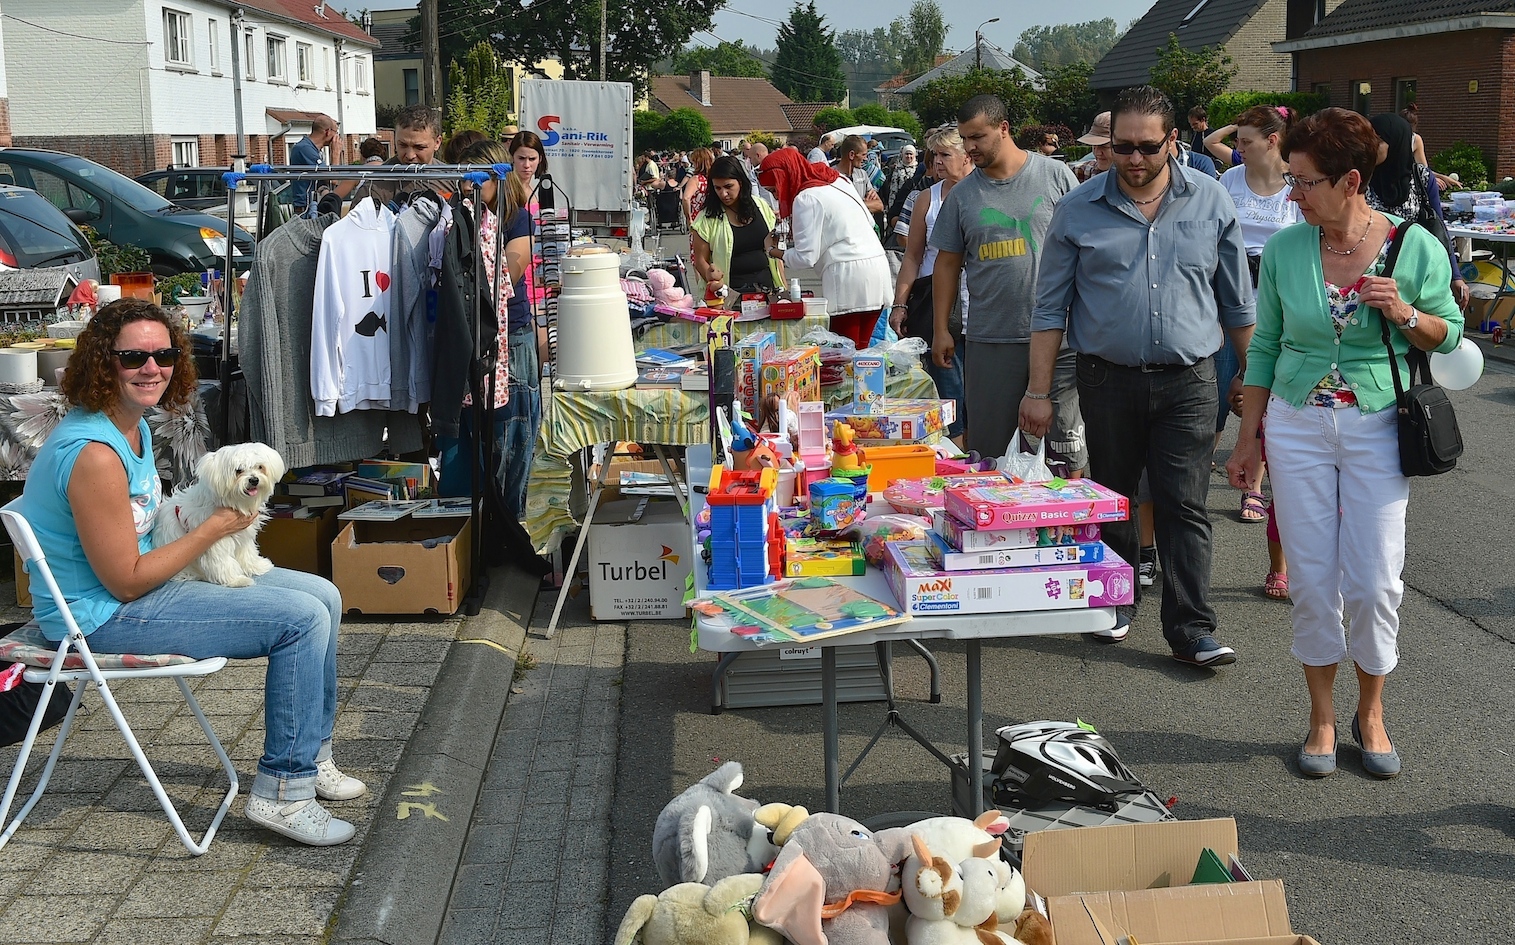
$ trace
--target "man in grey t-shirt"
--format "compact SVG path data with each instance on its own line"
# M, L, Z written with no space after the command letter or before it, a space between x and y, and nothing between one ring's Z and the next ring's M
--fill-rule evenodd
M929 240L939 251L932 277L936 324L932 354L939 366L952 362L955 345L947 325L960 274L965 268L972 317L966 322L964 412L967 418L965 447L987 456L1003 454L1016 426L1018 405L1027 388L1031 313L1035 301L1038 260L1056 202L1079 183L1064 163L1020 149L1011 138L1004 102L991 94L972 97L959 111L959 132L977 169L954 187L944 201ZM1056 420L1048 439L1048 449L1067 463L1069 473L1078 473L1087 465L1072 355L1069 351L1052 396L1056 403Z

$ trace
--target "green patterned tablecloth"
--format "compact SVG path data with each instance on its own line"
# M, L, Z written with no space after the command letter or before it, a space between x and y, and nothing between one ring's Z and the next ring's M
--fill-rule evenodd
M762 319L750 322L738 322L733 325L733 341L757 331L774 331L780 348L802 344L801 337L816 327L826 328L830 321L822 315L807 318L787 320ZM704 342L706 338L706 324L676 318L664 323L651 325L640 334L637 340L638 350L654 347L669 348Z
M579 526L569 503L572 491L572 459L575 453L597 444L621 441L678 446L707 442L709 414L707 395L679 390L633 388L619 391L575 392L544 390L542 422L534 456L526 502L526 526L535 547L544 555L556 550L564 535ZM896 398L936 398L933 380L917 365L907 374L889 376L886 396ZM827 407L837 407L852 401L852 383L850 377L840 386L824 389ZM672 335L645 344L662 347L694 342L694 330L704 331L702 326L691 325L688 340L680 342ZM796 321L771 323L775 325L799 325Z

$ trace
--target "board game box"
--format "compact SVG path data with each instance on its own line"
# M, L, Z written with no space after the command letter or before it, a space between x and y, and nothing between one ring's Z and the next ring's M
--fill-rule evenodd
M1100 541L1100 526L1093 524L1049 526L1004 529L976 530L958 520L939 507L932 512L933 528L955 551L970 552L997 549L1042 547L1054 545L1085 544Z
M1011 483L988 485L955 486L946 490L944 507L947 513L976 529L1004 529L1033 526L1083 524L1126 520L1130 516L1128 499L1088 479L1054 479L1040 483Z
M912 616L999 613L1115 606L1133 603L1135 586L1132 567L1106 547L1101 563L1033 567L1011 570L943 572L933 563L925 542L894 542L887 545L886 577L902 611Z
M1047 565L1070 565L1100 563L1103 559L1105 546L1101 542L1012 549L1008 548L967 552L955 550L940 535L933 533L928 536L928 547L933 561L940 569L951 572L978 570L1023 568Z

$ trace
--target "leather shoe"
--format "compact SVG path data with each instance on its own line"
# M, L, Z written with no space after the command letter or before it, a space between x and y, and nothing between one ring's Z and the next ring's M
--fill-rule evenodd
M1326 753L1308 753L1303 744L1298 755L1298 763L1301 775L1311 778L1323 778L1335 772L1337 767L1336 754L1338 739L1333 730L1333 746L1331 751Z
M1396 750L1392 748L1387 752L1371 752L1364 747L1361 751L1363 769L1367 774L1380 779L1388 779L1398 776L1401 772L1401 763ZM1362 747L1363 743L1358 715L1354 713L1351 729L1354 740Z

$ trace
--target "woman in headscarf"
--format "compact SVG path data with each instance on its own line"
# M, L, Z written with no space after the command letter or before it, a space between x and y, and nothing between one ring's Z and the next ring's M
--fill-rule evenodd
M773 233L768 236L767 251L772 258L783 260L787 270L819 269L833 332L853 340L859 350L867 347L881 312L890 300L893 281L885 253L874 229L872 216L851 184L830 167L808 162L798 150L787 146L768 155L759 167L758 181L778 198L780 218L790 220L792 247L780 251Z
M1405 119L1396 114L1384 113L1370 118L1371 124L1381 141L1379 152L1380 162L1371 177L1366 195L1369 206L1376 210L1418 223L1431 232L1447 248L1452 272L1452 292L1460 307L1466 307L1470 290L1460 274L1460 265L1447 235L1436 177L1425 164L1416 163L1414 155L1414 131Z

